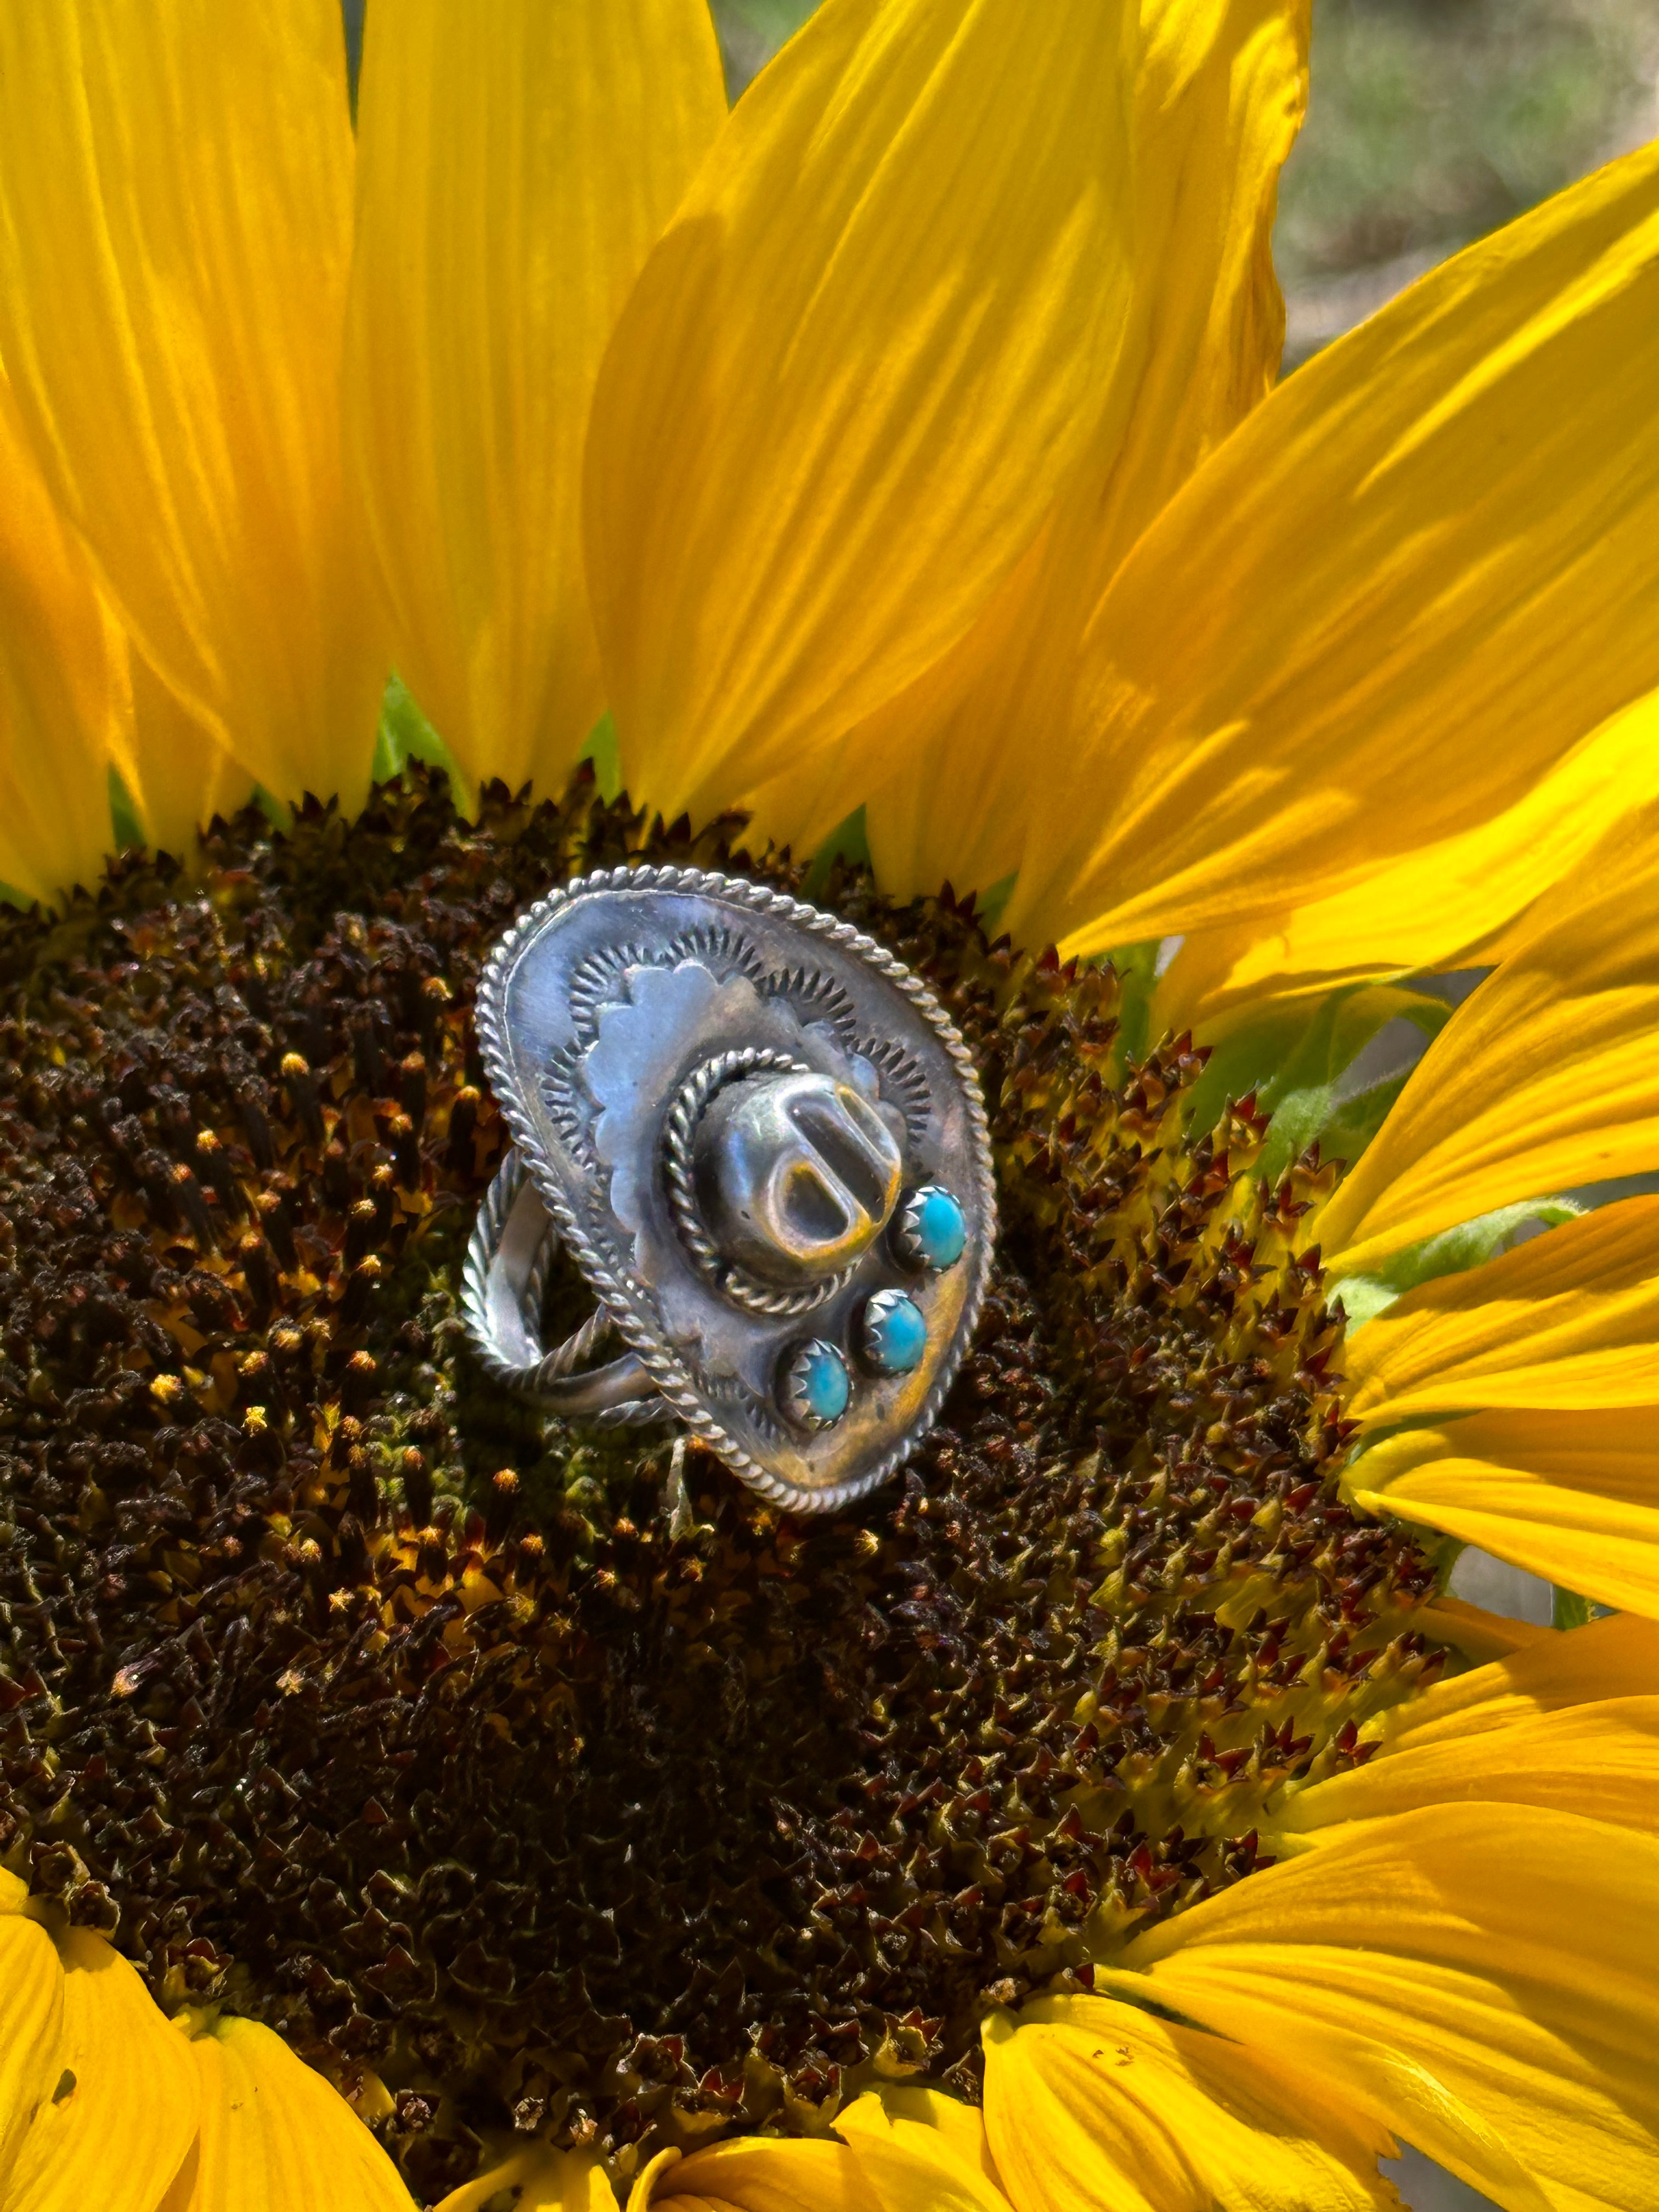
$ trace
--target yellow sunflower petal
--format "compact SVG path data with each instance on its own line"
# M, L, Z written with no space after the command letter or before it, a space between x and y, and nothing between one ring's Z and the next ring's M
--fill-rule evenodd
M658 2154L640 2176L629 2197L627 2212L927 2212L925 2199L884 2203L874 2196L853 2150L837 2142L750 2137L720 2142L683 2159L672 2150Z
M1124 1984L1301 2072L1439 2160L1511 2212L1627 2212L1659 2200L1659 2082L1650 2060L1659 2033L1659 1985L1650 1970L1652 1930L1659 1908L1659 1841L1593 1820L1538 1807L1443 1805L1355 1826L1326 1845L1258 1874L1136 1940L1122 1961L1146 1978Z
M1008 921L1030 942L1056 935L1073 951L1260 918L1265 926L1510 807L1583 736L1659 683L1659 605L1649 586L1659 520L1659 447L1650 399L1659 364L1659 148L1612 166L1455 258L1280 386L1193 478L1140 542L1101 603L1086 642L1073 765L1038 796Z
M252 799L255 780L251 772L135 650L131 657L134 762L128 785L151 845L187 859L195 850L197 830L221 814L228 818Z
M1348 1273L1366 1269L1391 1250L1515 1200L1659 1167L1659 815L1647 813L1626 825L1540 903L1508 957L1461 1007L1413 1073L1377 1139L1320 1216L1317 1231L1328 1262Z
M265 2027L230 2017L184 2046L198 2075L201 2101L200 2131L190 2171L176 2182L158 2212L413 2212L411 2200L392 2163L343 2099Z
M7 488L0 509L0 883L49 902L76 885L95 886L112 842L108 775L112 763L131 769L131 712L125 644L101 599L88 562L55 508L27 449L7 386L0 380L0 476Z
M512 2155L441 2199L434 2212L482 2212L503 2197L515 2212L616 2212L616 2196L596 2157L537 2145Z
M1425 1606L1419 1621L1425 1633L1464 1655L1478 1668L1557 1640L1559 1632L1552 1626L1501 1615L1448 1595L1433 1600Z
M559 779L605 704L580 550L580 471L589 406L605 343L630 287L726 112L720 58L706 0L510 0L477 12L435 0L408 0L368 21L360 91L357 227L348 346L348 431L392 610L395 664L469 778Z
M272 791L361 793L368 778L384 662L347 529L338 426L338 380L350 236L351 147L338 11L332 0L287 0L280 8L223 8L214 0L57 0L47 9L10 0L0 6L0 344L35 455L58 501L92 550L118 612L155 667Z
M1388 2136L1288 2066L1108 1998L1063 1998L1027 2006L1018 2020L994 2014L984 2027L986 2130L1019 2212L1365 2212L1398 2201L1376 2175L1376 2158L1395 2151Z
M1294 1834L1319 1834L1348 1821L1367 1820L1448 1802L1496 1802L1551 1807L1620 1826L1659 1833L1659 1694L1580 1704L1465 1735L1447 1728L1436 1739L1402 1745L1361 1766L1294 1793L1270 1814L1265 1826Z
M1363 1730L1375 1753L1364 1766L1291 1791L1271 1817L1273 1827L1298 1833L1467 1797L1550 1805L1622 1825L1652 1829L1659 1816L1659 1623L1616 1615L1570 1633L1559 1633L1494 1662L1441 1682L1376 1719Z
M705 811L844 733L957 642L1033 539L1057 489L1085 448L1124 330L1129 285L1129 134L1125 116L1137 11L1117 0L830 0L745 94L625 307L599 381L586 466L587 564L592 609L629 787L666 811Z
M1584 860L1613 822L1659 794L1659 694L1650 694L1588 737L1511 805L1470 828L1367 872L1348 890L1313 902L1277 921L1258 917L1232 929L1190 938L1160 987L1160 1016L1174 1029L1196 1025L1207 1036L1225 1011L1289 989L1319 990L1374 976L1455 967ZM1205 973L1196 989L1180 987L1201 967Z
M1640 1618L1617 1616L1592 1622L1570 1633L1541 1628L1531 1641L1485 1664L1436 1683L1384 1715L1370 1729L1388 1746L1402 1748L1462 1740L1576 1705L1612 1697L1659 1694L1659 1626ZM1423 1615L1425 1623L1445 1606L1442 1600Z
M1366 1325L1346 1346L1349 1411L1373 1427L1430 1413L1491 1407L1601 1408L1659 1404L1659 1197L1624 1200L1564 1224L1479 1267L1429 1282L1406 1294Z
M887 2212L1009 2212L1008 2201L1000 2185L981 2113L940 2093L920 2088L866 2094L836 2118L836 2130L854 2150L872 2191Z
M90 556L63 520L34 463L9 386L0 376L0 472L8 493L0 517L0 882L48 901L79 883L94 886L113 842L109 770L118 771L153 843L183 855L193 850L197 826L247 801L254 781L131 646L100 588Z
M38 2111L0 2199L0 2212L63 2212L84 2204L102 2212L155 2212L195 2142L200 2101L197 2069L185 2039L161 2015L131 1965L100 1937L71 1928L58 1946L63 1965L63 2021L58 2055L60 2091Z
M1654 1448L1659 1407L1647 1404L1607 1410L1496 1412L1470 1416L1442 1427L1407 1430L1365 1452L1348 1474L1349 1494L1367 1509L1436 1528L1596 1601L1633 1613L1659 1617L1659 1466Z
M43 1928L14 1911L0 1918L0 2204L9 2204L8 2185L16 2154L38 2111L60 2084L63 2069L60 2045L64 2011L63 1971L55 1948Z
M786 774L757 806L766 826L809 848L867 792L870 848L879 880L894 892L991 887L1018 863L1024 789L1034 776L1066 772L1063 746L1071 674L1085 618L1133 543L1173 492L1272 386L1282 350L1283 306L1267 247L1279 170L1299 127L1306 96L1307 0L1141 0L1141 52L1134 87L1135 267L1130 338L1097 406L1097 436L1073 471L1049 527L955 652L847 739L818 782Z
M1091 483L1081 544L1086 603L1092 605L1140 536L1197 467L1269 393L1279 374L1285 316L1270 247L1279 171L1301 126L1307 100L1310 0L1141 0L1141 57L1136 87L1136 313L1146 325L1127 428L1112 447L1105 484Z

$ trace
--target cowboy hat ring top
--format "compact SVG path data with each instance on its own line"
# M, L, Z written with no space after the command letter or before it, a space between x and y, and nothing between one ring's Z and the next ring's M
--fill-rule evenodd
M514 1144L480 1209L469 1253L462 1304L478 1356L497 1380L577 1420L675 1420L703 1439L755 1490L799 1513L834 1510L883 1483L932 1426L967 1348L985 1291L996 1226L986 1112L969 1050L925 984L854 927L763 885L691 868L643 867L596 873L556 891L525 912L493 951L479 984L477 1017L482 1057ZM541 1311L549 1270L562 1243L597 1297L593 1316L549 1350ZM621 1352L592 1364L610 1339Z

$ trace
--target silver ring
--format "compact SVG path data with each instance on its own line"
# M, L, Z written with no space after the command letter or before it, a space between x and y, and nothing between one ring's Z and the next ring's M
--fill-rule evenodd
M461 1305L477 1356L494 1380L568 1418L601 1423L671 1419L705 1441L754 1490L798 1513L833 1510L890 1477L933 1425L971 1338L988 1279L997 1221L988 1121L970 1054L931 991L893 955L847 923L761 884L696 869L643 867L599 872L557 890L523 914L491 953L478 985L480 1052L514 1146L480 1208L469 1250ZM595 1295L594 1315L560 1345L544 1344L542 1309L551 1261L562 1245Z
M462 1287L462 1312L480 1361L496 1382L562 1415L597 1420L600 1425L660 1421L669 1417L643 1364L630 1352L593 1368L589 1360L617 1333L614 1317L602 1304L577 1330L549 1350L543 1346L542 1317L549 1273L560 1249L558 1234L517 1152L510 1148L480 1207L468 1247Z

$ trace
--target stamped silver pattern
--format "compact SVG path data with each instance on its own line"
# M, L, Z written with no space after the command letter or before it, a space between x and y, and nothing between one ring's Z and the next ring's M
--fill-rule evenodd
M608 1402L580 1418L672 1418L701 1437L757 1492L796 1512L833 1510L886 1481L933 1424L965 1352L982 1304L995 1232L995 1192L986 1115L971 1054L925 983L855 927L762 884L700 869L642 866L600 872L558 889L523 913L494 950L479 983L476 1018L483 1061L515 1146L514 1187L482 1208L463 1296L470 1328L490 1371L566 1407L590 1384ZM793 1289L744 1276L709 1233L693 1169L697 1124L720 1085L785 1068L855 1091L848 1105L878 1111L903 1155L905 1187L939 1183L952 1190L969 1223L965 1263L918 1284L882 1237L827 1280ZM873 1376L862 1369L845 1417L810 1432L782 1415L775 1381L793 1344L809 1338L853 1346L867 1297L901 1282L927 1314L928 1352L914 1373ZM528 1257L536 1202L600 1302L580 1348L543 1352L535 1326L551 1242ZM613 1330L622 1354L598 1371L579 1368Z

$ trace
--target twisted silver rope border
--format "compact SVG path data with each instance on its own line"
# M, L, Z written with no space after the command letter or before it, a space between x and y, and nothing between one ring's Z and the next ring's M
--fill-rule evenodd
M834 1510L880 1487L908 1458L933 1425L960 1368L983 1306L997 1228L996 1190L988 1125L976 1069L966 1043L926 984L885 948L854 927L781 891L716 872L649 865L623 866L574 879L532 904L505 932L480 973L474 1011L481 1057L501 1111L566 1245L599 1296L616 1313L619 1331L657 1382L663 1403L752 1488L785 1509L810 1515ZM627 1304L627 1291L579 1224L526 1113L519 1103L503 1012L514 963L550 916L586 891L632 888L678 891L720 899L753 912L774 914L825 941L859 956L908 997L938 1035L957 1073L965 1097L974 1153L970 1167L987 1234L973 1255L973 1272L953 1356L945 1361L925 1401L903 1436L874 1468L817 1491L788 1481L757 1462L708 1413L685 1378L682 1365Z
M497 1348L489 1309L489 1284L507 1218L531 1177L517 1147L508 1150L481 1201L469 1239L461 1285L460 1306L474 1353L492 1380L531 1400L544 1395L548 1386L574 1376L610 1335L619 1333L617 1315L601 1300L587 1320L532 1366L507 1359ZM551 1217L518 1300L527 1337L534 1344L541 1341L541 1319L548 1279L562 1240ZM603 1427L641 1425L672 1418L659 1398L651 1396L581 1414L583 1422Z
M489 1279L505 1225L528 1173L518 1151L509 1148L480 1201L469 1240L462 1278L460 1306L477 1356L491 1379L517 1390L521 1370L496 1351L489 1315ZM550 1218L549 1234L539 1249L527 1280L525 1304L533 1299L538 1313L557 1240Z
M664 1143L664 1175L670 1206L683 1243L699 1269L714 1287L746 1310L765 1318L793 1318L811 1313L837 1294L850 1279L856 1267L847 1267L807 1288L793 1291L768 1286L723 1255L703 1225L696 1208L692 1153L697 1125L718 1093L731 1083L763 1070L811 1073L808 1065L779 1048L746 1047L730 1049L702 1063L681 1087L666 1120Z

